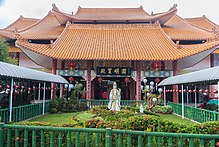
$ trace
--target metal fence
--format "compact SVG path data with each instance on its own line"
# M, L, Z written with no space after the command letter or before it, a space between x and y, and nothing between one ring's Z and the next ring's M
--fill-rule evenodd
M71 147L73 146L78 147L84 146L85 147L100 147L104 146L109 147L115 146L116 147L120 147L124 146L131 147L135 146L142 147L160 147L167 146L171 147L176 146L188 146L192 147L197 146L204 146L213 147L217 144L219 137L218 135L198 134L171 133L159 132L129 131L131 130L116 130L108 128L107 129L87 128L77 128L61 127L31 126L11 125L7 125L1 124L0 127L0 147L8 146L6 147L13 146L17 147L19 146L30 147L28 146L37 147L48 147L46 146L55 147L60 147L64 146Z
M12 122L17 122L29 119L39 115L42 115L43 107L43 103L39 103L35 104L32 104L20 106L14 107L12 109ZM0 112L1 122L8 123L9 121L9 110L10 112L9 108L4 108L6 109L0 109ZM49 102L45 102L45 113L50 111L49 110L50 102L48 101Z
M214 121L218 121L219 119L219 112L207 110L205 109L196 108L191 106L184 106L184 115L185 117L190 119L201 123L201 122ZM181 115L182 115L182 106L181 104L177 104L172 102L168 102L168 106L169 104L172 108L174 113Z

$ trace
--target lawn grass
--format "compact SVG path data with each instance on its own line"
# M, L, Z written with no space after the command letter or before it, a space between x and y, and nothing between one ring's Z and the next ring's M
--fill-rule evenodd
M187 119L183 119L179 116L172 114L159 114L160 118L164 120L164 119L167 120L174 122L176 122L184 124L190 124L195 123Z
M53 124L66 124L71 123L72 118L77 115L81 113L85 113L83 112L76 112L74 113L63 113L51 114L47 114L43 116L39 116L39 117L29 120L29 121L40 122L47 122ZM169 120L170 121L177 122L185 124L191 124L195 122L190 122L192 121L186 119L182 119L182 118L173 114L160 114L158 115L162 118L161 119ZM85 117L87 116L83 114L84 118ZM83 120L82 117L81 120Z
M32 119L28 121L35 122L47 122L53 124L66 124L71 123L71 121L73 117L74 116L78 114L80 112L77 112L73 113L65 113L49 114L45 114L44 116L40 116Z

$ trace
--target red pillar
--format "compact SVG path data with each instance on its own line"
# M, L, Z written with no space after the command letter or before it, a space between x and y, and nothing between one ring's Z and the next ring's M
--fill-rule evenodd
M56 75L57 65L57 59L52 59L52 74ZM54 97L56 93L54 92L56 92L55 87L55 83L51 83L51 99L54 98Z
M61 70L65 70L65 61L62 60L61 63ZM62 95L61 95L63 98L64 94L64 84L61 84L62 88Z
M178 85L173 85L173 90L176 92L173 92L173 101L174 103L178 103L178 92L175 91L178 90ZM178 68L177 70L178 66L177 60L173 60L175 61L172 61L173 75L174 76L178 75Z
M141 100L141 74L142 62L140 61L136 61L136 100Z
M89 100L91 99L91 62L89 59L87 62L87 73L86 88L86 99Z

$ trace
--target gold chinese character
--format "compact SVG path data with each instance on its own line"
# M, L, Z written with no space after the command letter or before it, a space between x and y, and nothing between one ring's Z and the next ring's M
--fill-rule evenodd
M112 74L112 68L108 68L108 74Z
M106 74L106 71L103 67L100 71L101 74Z
M122 69L122 74L127 74L127 70L126 69Z
M114 71L115 74L119 74L119 68L115 68Z

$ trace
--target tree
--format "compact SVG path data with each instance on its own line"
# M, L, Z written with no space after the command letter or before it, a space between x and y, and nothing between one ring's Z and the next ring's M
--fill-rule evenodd
M16 59L9 56L9 45L5 40L1 39L0 40L0 61L9 63L13 64L17 64L18 61Z

